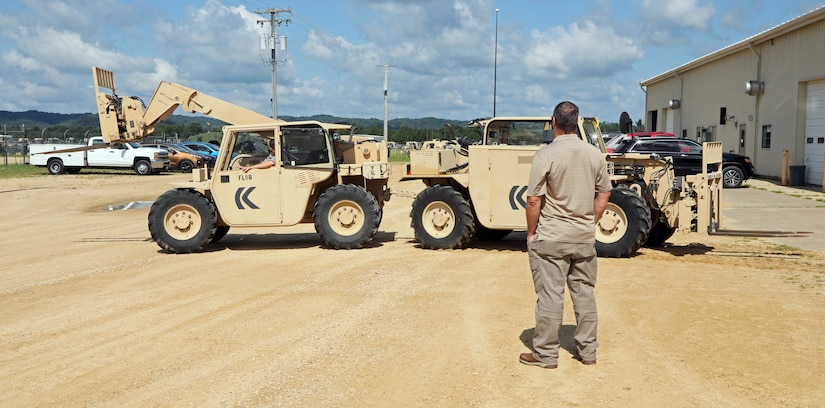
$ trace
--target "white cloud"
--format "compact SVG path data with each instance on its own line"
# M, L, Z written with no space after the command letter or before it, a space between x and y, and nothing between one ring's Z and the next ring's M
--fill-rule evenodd
M611 27L598 27L589 20L580 24L575 22L566 28L562 27L551 28L544 32L533 30L528 44L525 50L515 50L516 55L523 55L525 76L538 79L565 80L575 76L585 78L594 76L603 77L608 76L617 71L629 69L633 62L642 58L643 53L639 47L633 44L632 40L615 33Z
M686 28L693 28L701 30L707 29L716 11L715 7L711 4L703 6L699 5L697 0L643 0L643 8L648 15L661 20L661 24L677 27Z
M185 19L164 18L152 24L152 35L159 45L154 51L161 57L177 65L179 74L185 79L213 82L242 82L252 75L265 73L261 62L262 58L268 58L268 52L263 57L260 48L258 19L263 18L242 6L229 7L216 0L207 0L202 8L189 8Z
M149 98L160 80L176 82L265 114L270 112L271 72L259 47L260 19L267 19L247 7L254 2L209 0L161 3L156 0L12 0L13 7L0 9L0 55L5 63L0 86L0 107L12 110L33 109L60 112L94 111L90 67L94 65L114 71L119 93ZM386 62L393 65L389 78L390 118L431 116L464 119L492 114L495 6L493 0L350 0L322 5L342 11L336 15L310 10L322 1L293 6L293 23L278 32L290 35L286 63L277 67L280 115L309 115L319 113L360 117L383 117L383 69L378 67ZM613 122L622 110L636 110L635 117L643 114L644 97L637 82L660 72L650 73L650 66L669 68L745 37L738 30L736 7L751 4L744 0L715 5L707 0L600 0L573 6L542 2L504 4L498 32L497 79L497 114L547 114L560 99L577 101L585 114L604 114ZM745 15L754 19L765 13ZM323 21L308 21L317 16Z

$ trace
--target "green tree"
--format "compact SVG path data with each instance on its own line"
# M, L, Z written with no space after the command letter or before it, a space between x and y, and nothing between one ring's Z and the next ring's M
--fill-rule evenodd
M204 132L203 127L201 123L195 122L191 122L186 125L185 134L184 138Z

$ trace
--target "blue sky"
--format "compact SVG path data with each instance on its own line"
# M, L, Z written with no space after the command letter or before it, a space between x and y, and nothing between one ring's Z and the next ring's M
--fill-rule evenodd
M389 78L389 118L435 117L462 120L493 115L494 64L497 115L547 115L558 102L569 99L580 106L582 114L616 122L621 111L628 111L634 119L643 118L644 95L639 82L785 22L821 6L819 2L804 0L769 1L765 0L601 0L573 2L529 0L302 0L293 4L255 0L16 0L5 1L0 11L0 110L16 111L33 110L62 113L95 112L91 67L98 66L113 71L119 94L149 99L160 80L179 83L267 115L271 114L271 71L260 48L259 35L265 31L255 22L263 17L254 12L271 8L292 10L279 16L292 22L278 27L278 34L286 36L286 52L279 51L278 80L278 116L325 114L347 117L383 118L383 63L392 65ZM499 11L497 59L495 43L497 7Z

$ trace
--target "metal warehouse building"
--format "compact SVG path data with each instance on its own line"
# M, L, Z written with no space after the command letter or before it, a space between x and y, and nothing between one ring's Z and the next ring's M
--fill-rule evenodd
M799 178L804 166L804 183L822 185L825 162L825 6L815 10L750 38L697 59L640 83L646 93L646 125L649 130L664 131L699 141L722 141L725 150L748 155L753 159L758 176L782 177L784 151L788 150L788 164L792 174Z

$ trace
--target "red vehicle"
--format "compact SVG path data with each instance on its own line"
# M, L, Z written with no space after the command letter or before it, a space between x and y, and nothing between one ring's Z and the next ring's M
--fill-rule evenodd
M628 133L627 136L628 138L633 137L639 136L642 137L675 137L674 134L668 132L650 131L647 131L643 132L638 132Z

